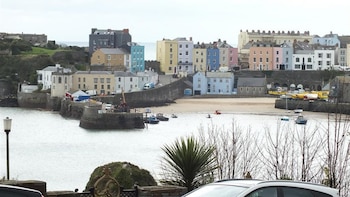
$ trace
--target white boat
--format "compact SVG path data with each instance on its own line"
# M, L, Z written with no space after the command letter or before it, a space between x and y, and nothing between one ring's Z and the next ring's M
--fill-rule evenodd
M289 121L289 117L287 116L282 116L280 120L283 121Z
M301 115L299 115L295 121L296 124L300 124L305 125L307 123L307 119L306 119Z
M171 117L173 118L177 118L179 117L175 114L172 114Z
M302 113L303 111L303 109L295 109L294 112L297 113Z

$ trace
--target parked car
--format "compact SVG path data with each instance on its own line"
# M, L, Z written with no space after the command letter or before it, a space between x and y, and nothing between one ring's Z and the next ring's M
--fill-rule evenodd
M1 185L0 183L0 196L3 197L44 197L40 191L32 189L17 186L5 185Z
M233 180L225 180L212 183L205 185L186 194L182 196L185 197L249 197L339 197L339 190L332 188L319 184L309 183L305 182L289 181L282 180L274 181L252 180L248 179L235 179Z

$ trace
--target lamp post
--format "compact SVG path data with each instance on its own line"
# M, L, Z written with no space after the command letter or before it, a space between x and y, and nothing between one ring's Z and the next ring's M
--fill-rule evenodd
M9 180L9 134L11 130L11 127L12 119L8 118L10 117L5 117L7 118L3 120L4 126L4 131L6 134L6 140L7 144L6 142L7 159L7 180Z

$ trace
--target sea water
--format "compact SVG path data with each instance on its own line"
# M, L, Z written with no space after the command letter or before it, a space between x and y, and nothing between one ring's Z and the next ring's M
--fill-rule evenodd
M57 112L5 107L0 109L0 118L12 118L12 127L9 137L10 179L21 180L38 180L47 182L47 191L68 190L73 190L77 188L82 191L89 179L90 175L96 167L112 162L123 161L129 162L149 171L155 179L159 179L160 164L163 154L161 148L166 144L172 144L176 139L192 135L197 135L199 131L215 125L224 129L230 129L234 120L242 128L250 128L256 132L260 132L269 126L272 131L276 129L280 116L267 114L246 114L226 113L219 115L214 115L207 119L207 114L195 112L191 113L179 113L177 118L171 118L170 114L164 114L171 119L155 125L147 125L145 129L123 130L88 130L79 127L79 120L66 119L60 116ZM6 176L6 132L0 132L0 176ZM308 125L319 124L324 117L309 115ZM294 124L292 120L287 124Z

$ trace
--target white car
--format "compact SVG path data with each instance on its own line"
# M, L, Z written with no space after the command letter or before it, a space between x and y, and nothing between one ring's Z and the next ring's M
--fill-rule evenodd
M289 181L282 180L274 181L250 180L251 179L235 179L233 180L228 180L220 181L208 184L203 186L184 195L183 197L339 197L339 190L332 188L319 184L309 183L305 182Z

